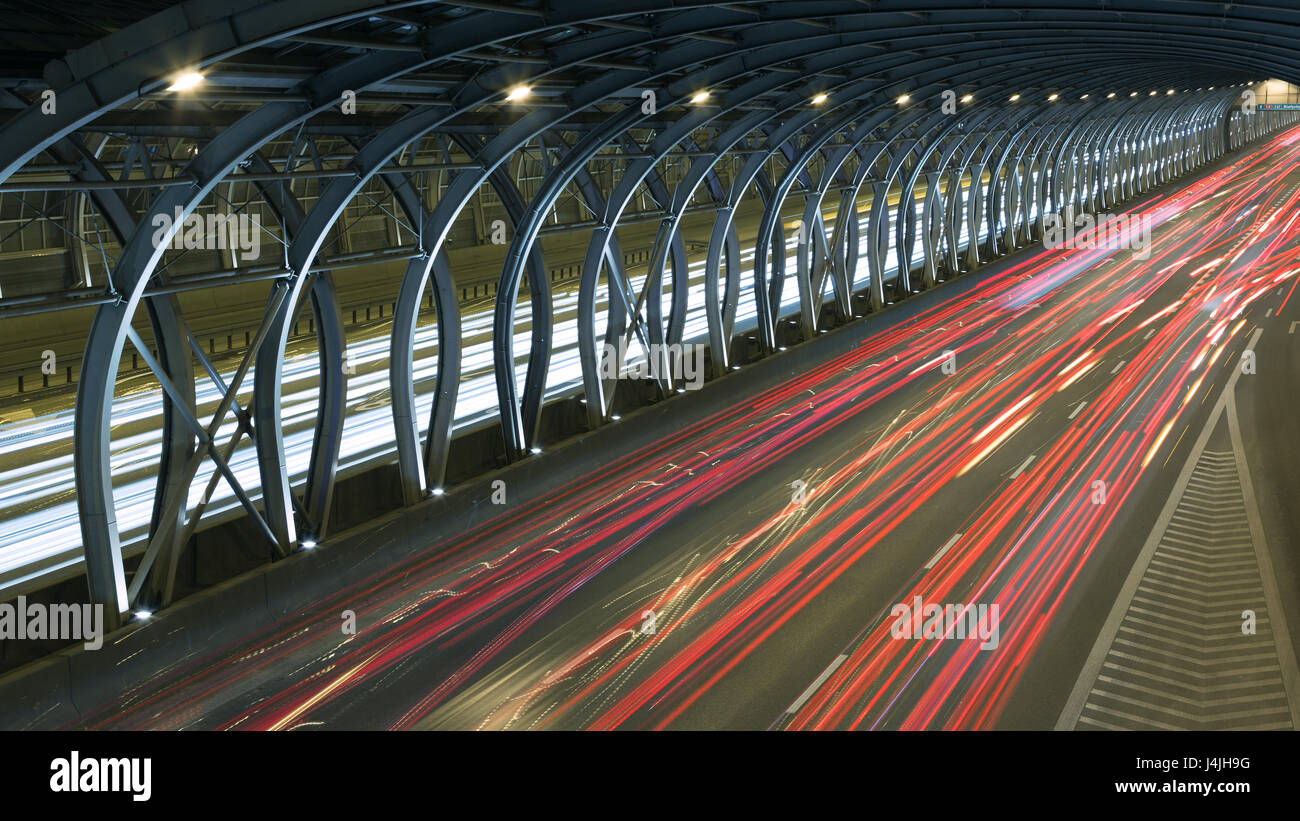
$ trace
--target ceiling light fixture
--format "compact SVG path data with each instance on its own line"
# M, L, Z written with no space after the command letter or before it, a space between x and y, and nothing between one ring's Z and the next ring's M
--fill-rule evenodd
M204 75L193 71L189 71L180 74L174 78L172 84L166 89L170 91L182 92L194 89L204 81Z

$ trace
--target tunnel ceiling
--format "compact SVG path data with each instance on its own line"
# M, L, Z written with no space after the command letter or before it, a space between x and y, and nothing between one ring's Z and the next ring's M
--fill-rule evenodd
M1127 62L1186 71L1190 79L1231 81L1241 71L1295 80L1294 34L1300 11L1291 3L1155 2L889 2L739 2L731 4L623 2L621 14L606 14L593 3L367 2L296 3L292 2L169 3L164 0L123 0L102 4L60 1L22 4L8 12L0 37L0 67L8 82L41 82L43 65L73 50L88 49L68 61L77 80L126 57L136 64L128 69L146 85L181 67L218 65L230 84L265 87L260 70L285 70L276 85L290 85L305 72L322 70L367 49L415 52L427 59L402 74L443 83L467 79L483 61L516 66L522 76L546 76L558 84L588 80L593 72L625 61L646 71L687 43L711 43L751 55L751 70L772 69L803 59L781 49L799 40L823 49L857 45L863 50L909 54L916 66L949 53L944 47L963 46L958 62L1001 56L1012 45L1028 66L1089 73L1101 80ZM565 67L565 49L601 37L603 57ZM449 24L477 29L462 41L426 36ZM44 75L57 89L71 78L56 71ZM691 71L718 58L702 50Z
M580 111L635 95L636 89L653 83L677 98L703 83L734 86L755 75L785 72L793 82L834 87L857 77L875 77L878 87L863 101L936 87L973 90L1004 86L1031 91L1084 84L1101 91L1171 84L1188 88L1269 78L1300 79L1300 51L1294 47L1300 11L1291 3L1151 2L1063 2L1020 4L1001 2L739 2L730 4L623 2L618 15L587 2L498 4L473 2L243 2L215 4L197 0L177 5L155 2L23 4L0 34L0 71L6 85L26 101L48 86L64 99L56 115L8 116L2 156L5 178L55 139L141 97L155 101L177 71L195 68L208 75L204 90L188 102L239 107L255 103L268 94L291 94L310 100L328 84L322 78L355 68L357 89L400 106L501 102L498 93L521 81L534 84L534 100ZM786 89L776 88L754 97L753 106L769 103ZM384 64L380 71L360 71L360 60ZM183 117L179 106L160 101L161 107ZM231 121L218 117L206 121L218 127Z

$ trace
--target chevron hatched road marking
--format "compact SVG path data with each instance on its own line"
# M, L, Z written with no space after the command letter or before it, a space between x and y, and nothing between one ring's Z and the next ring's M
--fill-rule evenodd
M1077 721L1077 729L1293 729L1234 453L1204 450L1135 592ZM1255 635L1243 635L1242 612L1252 609L1257 618Z

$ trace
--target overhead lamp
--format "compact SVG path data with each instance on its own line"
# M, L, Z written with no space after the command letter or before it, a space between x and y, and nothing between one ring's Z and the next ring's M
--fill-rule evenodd
M966 103L970 103L973 99L973 94L966 94L961 98L961 102Z
M1019 100L1021 96L1019 93L1012 94L1009 98L1011 102L1014 102Z
M1048 96L1048 101L1056 101L1059 97L1058 93L1053 93Z
M897 104L902 105L908 103L910 100L910 95L906 94L901 94L897 99Z
M1173 89L1169 89L1166 93L1168 94L1166 95L1171 95L1175 94L1175 90Z
M707 90L702 90L695 93L691 98L691 103L701 103L709 98L710 94Z
M1114 92L1110 92L1107 96L1108 99L1112 99L1116 97L1116 93Z
M1080 100L1085 100L1089 98L1090 94L1086 93L1080 96Z
M1157 95L1157 91L1153 90L1150 93L1149 91L1149 96L1155 96Z
M1132 92L1131 92L1129 96L1132 97L1136 97L1138 93L1139 92L1134 91Z
M815 105L819 105L823 103L828 99L828 95L824 93L818 93L812 98L811 102Z
M508 91L506 98L507 101L517 101L525 98L531 94L531 88L525 85L517 85Z
M194 89L204 81L204 75L194 71L187 71L176 76L166 90L179 92L188 91Z

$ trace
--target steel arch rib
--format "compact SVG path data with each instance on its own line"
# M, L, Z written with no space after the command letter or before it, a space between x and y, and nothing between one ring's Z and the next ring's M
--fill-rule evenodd
M655 38L693 30L685 15L663 3L630 3L616 13L587 17L577 7L561 3L547 9L541 19L520 19L492 13L475 13L445 25L439 33L439 58L372 54L349 62L348 69L358 75L348 79L334 70L304 85L313 103L274 103L250 114L204 149L204 154L187 169L195 181L192 189L176 188L164 194L146 216L169 212L176 206L188 215L219 182L230 180L234 164L270 136L326 107L318 101L332 101L342 87L367 87L419 66L432 64L447 53L458 53L471 45L602 16L616 18L625 14L654 14ZM85 371L92 374L78 400L77 426L78 442L78 504L84 497L83 524L91 529L85 547L110 568L91 581L98 593L120 594L122 572L108 464L108 421L112 405L113 379L129 324L161 255L159 248L149 252L138 228L132 237L124 239L122 261L112 274L123 299L97 311L90 336ZM158 86L171 66L152 50L161 42L154 40L118 59L116 66L81 55L85 61L73 67L61 101L59 118L37 121L31 107L0 129L0 180L72 130L93 120L96 113L120 104L135 78L134 93ZM376 4L326 0L308 10L296 10L291 3L240 4L235 12L218 17L195 4L186 5L184 18L164 13L150 19L156 27L171 20L170 38L183 45L194 43L200 66L292 32L363 16L373 10L423 6L420 2ZM1143 145L1134 159L1142 173L1128 177L1129 183L1143 188L1178 171L1178 157L1170 158L1170 132L1179 114L1174 110L1162 119L1152 118L1136 132L1158 142L1154 149ZM798 49L785 49L777 42L782 32L771 20L793 17L797 13L782 6L761 12L760 21L748 29L743 46L751 71L767 57L752 56L770 51L773 60L786 59ZM1086 152L1086 166L1079 182L1087 187L1090 206L1105 202L1107 167L1093 161L1095 144L1107 156L1110 144L1099 129L1087 141L1074 144ZM532 357L517 445L531 441L522 428L536 429L545 378L545 357ZM869 27L870 15L841 13L849 4L827 3L817 7L836 19L834 41L871 42L872 35L855 33L854 26ZM679 66L722 56L726 49L692 43L668 49L673 56L658 62ZM1228 121L1233 146L1259 133L1269 118L1232 116ZM309 263L292 274L288 285L276 287L273 305L296 304ZM1270 37L1251 64L1296 68L1294 62L1276 49ZM1141 25L1117 27L1098 41L1134 48ZM885 34L900 34L899 40L934 36L928 23L883 27ZM745 16L734 10L700 10L710 26L722 27ZM1019 22L1005 21L1016 42L1051 42L1052 38L1031 37ZM531 247L510 262L517 289L519 268L535 259ZM991 246L997 246L999 207L988 208ZM993 171L989 199L998 197L1001 184L1001 162ZM638 37L622 32L605 36L608 43L633 43ZM467 101L458 111L493 95L462 91ZM816 36L798 38L803 45L822 47L832 39ZM1162 54L1191 54L1192 48L1170 46L1162 40ZM506 367L498 356L498 385L507 369L513 381L513 360ZM1142 12L1138 19L1173 20L1173 15ZM497 318L497 337L508 339L512 330ZM777 213L788 188L765 205ZM756 288L756 296L771 308L768 287ZM1161 23L1167 31L1194 31L1194 27ZM1004 137L988 140L985 160ZM1103 19L1082 10L1078 20ZM895 152L890 163L899 162L910 152ZM1136 125L1135 117L1124 122L1125 134ZM534 288L535 301L545 296L545 289ZM844 231L846 238L857 231L856 222ZM1018 213L1009 219L1013 231L1019 223ZM727 233L710 248L725 246ZM1211 42L1188 35L1188 43ZM712 292L716 298L716 256ZM612 89L617 83L603 82L601 88ZM902 252L910 257L911 239ZM162 335L178 336L176 328ZM1251 31L1249 24L1234 31ZM121 608L120 596L111 603ZM1013 137L1004 151L1017 143ZM534 379L533 362L539 363Z

